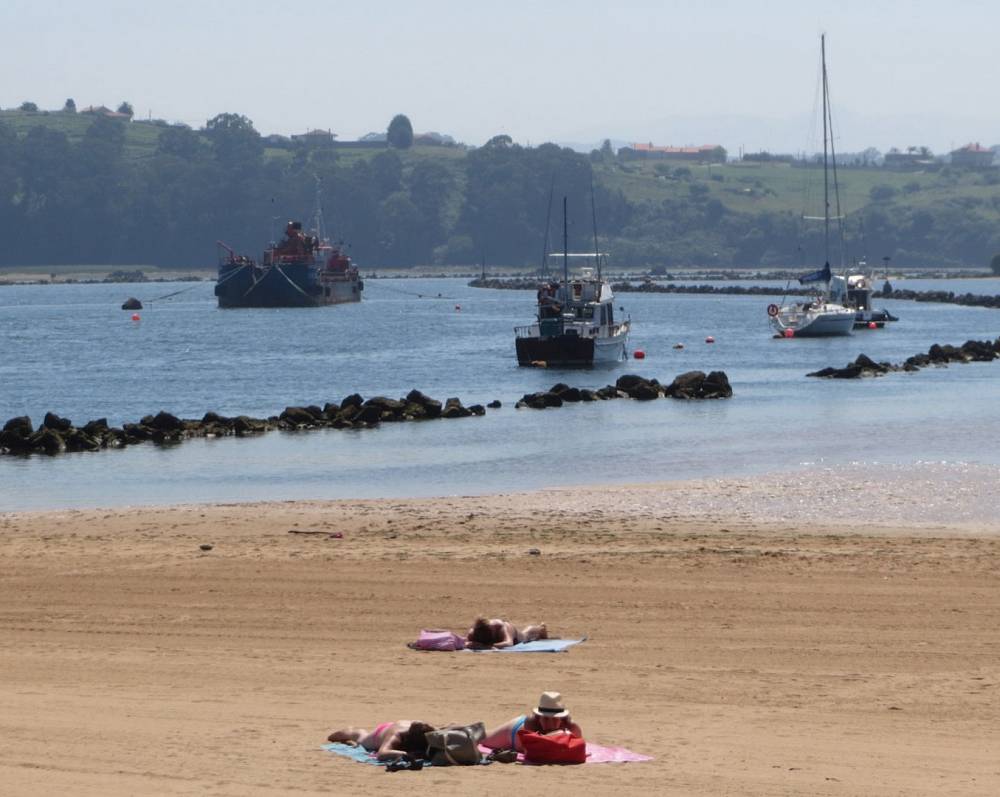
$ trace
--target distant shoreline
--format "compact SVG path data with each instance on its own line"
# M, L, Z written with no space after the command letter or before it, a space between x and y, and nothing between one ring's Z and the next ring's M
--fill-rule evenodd
M37 266L0 267L0 287L18 285L127 284L216 281L215 269L198 268L190 269L149 266L129 266L115 267L91 265L67 266ZM788 280L801 272L784 269L762 270L758 268L744 270L736 269L690 269L673 269L669 274L655 274L645 270L608 272L607 277L614 280L642 279L647 276L655 280L754 281ZM418 279L479 278L484 271L476 267L419 266L410 268L372 268L362 271L363 279ZM913 279L988 279L1000 276L988 270L936 269L898 269L888 276L888 280ZM485 269L490 279L534 279L539 277L533 268L512 266Z

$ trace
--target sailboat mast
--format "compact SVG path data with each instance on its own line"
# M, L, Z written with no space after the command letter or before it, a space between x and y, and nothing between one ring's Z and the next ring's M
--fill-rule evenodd
M568 288L568 233L567 210L567 197L564 195L563 202L563 285L567 298L569 297Z
M828 102L827 73L825 55L825 34L821 34L822 95L823 115L823 157L824 179L824 249L826 262L830 261L829 231L830 223L829 184L828 169Z
M596 214L596 203L593 179L593 174L591 173L590 185L591 193L592 215L594 242L594 254L596 262L597 272L597 276L599 283L602 277L602 266L598 240Z
M548 277L548 252L549 242L550 222L552 202L554 190L554 174L550 184L550 190L548 199L545 228L545 235L543 245L543 249L541 267L541 272L543 277Z

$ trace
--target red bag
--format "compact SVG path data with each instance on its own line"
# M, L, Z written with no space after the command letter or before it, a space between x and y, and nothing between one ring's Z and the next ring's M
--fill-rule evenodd
M526 763L545 764L582 764L586 762L587 753L585 739L578 737L574 737L568 733L558 733L546 735L520 729L517 735L524 752Z

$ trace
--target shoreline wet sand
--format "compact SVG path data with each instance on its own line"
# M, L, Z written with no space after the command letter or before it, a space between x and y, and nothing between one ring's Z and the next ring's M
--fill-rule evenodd
M912 499L913 478L890 474L867 495L843 482L824 493L784 477L413 500L294 502L0 514L0 779L7 794L235 794L432 792L500 794L533 787L548 793L807 794L993 794L1000 790L1000 527L987 487L960 492L961 474L926 506ZM561 691L587 738L656 756L650 763L569 768L484 767L390 774L325 754L318 748L331 728L401 718L500 724L530 706L548 688ZM461 628L480 612L548 623L554 633L590 638L566 654L513 656L419 653L404 648L423 626Z

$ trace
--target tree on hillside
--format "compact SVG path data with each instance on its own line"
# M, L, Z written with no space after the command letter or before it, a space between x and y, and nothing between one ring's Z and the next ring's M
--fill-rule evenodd
M599 149L595 149L590 152L589 158L591 162L596 164L601 163L612 163L614 160L614 151L609 139L605 139Z
M1000 254L993 255L990 265L991 271L995 274L1000 275Z
M492 149L501 148L510 148L513 144L513 140L509 135L503 134L498 134L489 139L483 147Z
M391 151L384 151L372 158L370 163L373 183L376 191L376 196L381 199L386 197L398 191L401 185L403 169L402 162L397 154Z
M24 101L19 107L19 110L27 112L38 112L38 107L36 103L28 101Z
M398 113L391 121L387 130L387 140L390 146L399 149L406 149L413 145L413 129L410 121L407 116Z
M157 154L173 156L187 160L194 160L198 157L203 146L200 136L188 127L175 127L164 129L159 136L156 150Z
M134 110L132 105L128 101L124 101L118 106L117 111L119 113L124 114L130 117L134 116Z
M454 181L451 172L441 164L431 161L422 161L414 165L407 181L409 195L423 217L423 228L432 240L445 240L444 213L452 193Z
M72 98L68 98L65 102L63 107L63 111L69 113L76 113L77 110L75 102Z
M249 166L259 161L264 149L259 133L254 129L252 121L245 116L231 113L221 113L206 122L204 132L211 142L216 159L227 166Z

